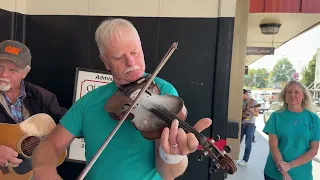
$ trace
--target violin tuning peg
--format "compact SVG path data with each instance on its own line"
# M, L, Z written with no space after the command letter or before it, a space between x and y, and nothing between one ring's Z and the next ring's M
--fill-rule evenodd
M202 161L203 160L205 156L204 155L200 155L198 158L198 161Z
M198 157L198 161L202 161L206 156L207 158L208 152L206 151L204 151L203 154Z
M224 146L223 148L226 153L230 153L232 150L230 146Z
M220 136L218 135L213 135L212 138L214 141L219 141L220 140Z
M209 169L210 174L211 173L216 172L219 170L220 166L220 164L218 163L214 165L212 165Z

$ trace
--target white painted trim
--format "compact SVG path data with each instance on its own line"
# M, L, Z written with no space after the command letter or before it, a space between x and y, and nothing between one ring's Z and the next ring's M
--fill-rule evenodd
M228 17L234 17L235 15L236 0L133 0L78 0L4 0L0 0L0 8L6 10L31 15L66 15L99 16L118 16L141 17L191 17L205 18Z
M0 8L8 11L14 12L18 12L24 14L26 14L26 4L27 4L26 0L0 0Z

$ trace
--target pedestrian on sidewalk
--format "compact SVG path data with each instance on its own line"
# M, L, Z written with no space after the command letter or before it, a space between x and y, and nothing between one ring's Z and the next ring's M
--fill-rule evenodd
M256 120L256 118L259 114L259 109L258 102L252 98L251 98L246 89L243 89L243 102L242 119L240 143L240 145L242 141L245 134L246 138L245 139L245 150L243 158L238 164L241 165L247 165L250 156L254 134L256 128L255 124Z
M263 131L269 135L269 144L270 150L264 170L265 180L313 180L312 169L312 160L317 154L319 148L320 134L320 119L317 114L313 112L313 106L311 97L309 92L305 86L299 82L295 81L290 81L285 87L279 95L279 100L283 102L283 106L280 110L273 112L267 122Z

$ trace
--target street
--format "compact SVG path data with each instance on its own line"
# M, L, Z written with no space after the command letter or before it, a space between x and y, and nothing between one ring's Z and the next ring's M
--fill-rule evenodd
M256 138L256 142L253 143L250 158L247 166L241 166L237 165L238 167L238 171L233 175L228 175L228 176L227 180L237 180L241 179L246 180L263 180L263 172L267 157L269 152L268 137L265 133L262 132L262 131L264 127L263 115L261 114L257 117L256 124L256 130L255 134ZM319 178L320 180L320 160L315 158L313 161L313 178L318 180ZM241 144L240 159L242 158L244 151L245 146L244 141ZM317 157L320 158L320 149Z

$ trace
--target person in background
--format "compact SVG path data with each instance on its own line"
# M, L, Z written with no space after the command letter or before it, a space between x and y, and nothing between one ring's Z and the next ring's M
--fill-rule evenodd
M269 137L269 144L270 150L264 170L265 180L313 180L312 169L312 158L316 156L319 148L320 134L320 120L317 114L313 113L313 106L310 94L305 86L299 82L290 80L279 95L279 101L284 103L281 109L272 113L269 118L263 130Z
M27 46L20 42L12 40L7 40L0 43L0 123L16 124L22 122L32 116L39 113L45 113L51 116L55 121L57 125L67 110L59 105L56 95L43 88L24 80L24 79L31 70L31 52ZM10 147L0 144L0 166L5 167L17 167L22 161L22 159L17 158L19 154Z
M255 126L256 118L259 114L259 107L255 107L258 103L257 101L250 97L247 90L243 88L243 111L242 109L243 116L242 114L243 120L242 118L241 132L240 143L242 142L244 135L246 136L245 143L245 150L243 158L238 164L241 165L247 165L247 163L249 159L252 147L252 143L255 130Z

